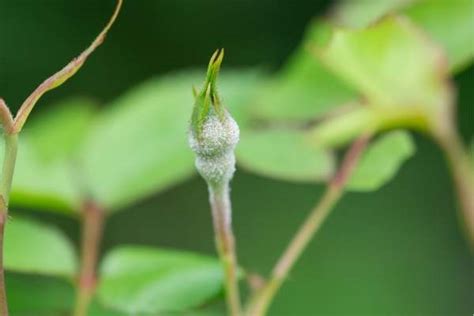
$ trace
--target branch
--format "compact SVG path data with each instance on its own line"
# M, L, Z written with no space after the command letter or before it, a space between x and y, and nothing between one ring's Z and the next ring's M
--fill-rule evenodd
M344 191L344 187L353 171L362 153L366 147L370 138L367 134L356 140L348 151L339 170L329 184L322 198L306 219L273 269L272 275L266 285L256 295L251 301L249 306L247 315L252 316L261 316L265 315L270 304L290 271L310 241L341 197Z
M100 251L100 245L102 240L105 217L105 212L99 205L93 202L84 202L82 208L82 216L81 253L81 262L78 282L78 286L74 312L74 316L84 316L88 315L88 309L96 289L97 279L97 267Z
M24 101L18 112L14 121L14 130L16 133L20 132L28 117L37 101L40 99L43 94L61 85L75 74L85 62L86 60L99 45L103 43L107 33L114 22L120 10L122 4L122 0L117 0L117 4L114 13L105 27L86 50L81 53L78 57L74 59L62 69L47 79L35 89L31 95Z
M465 233L471 248L474 252L474 167L467 152L464 149L462 142L454 131L450 131L444 135L437 135L436 139L443 150L449 165L455 185L458 201L460 208L460 219L464 228Z

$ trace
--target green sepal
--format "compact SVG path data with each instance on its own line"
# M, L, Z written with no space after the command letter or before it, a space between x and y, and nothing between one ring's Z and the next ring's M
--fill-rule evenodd
M207 117L213 113L218 115L219 119L224 120L224 110L217 92L216 82L224 55L224 49L217 49L211 57L208 67L205 81L203 87L199 93L193 86L193 94L195 98L195 103L193 111L191 124L193 132L199 137L202 131L202 127Z

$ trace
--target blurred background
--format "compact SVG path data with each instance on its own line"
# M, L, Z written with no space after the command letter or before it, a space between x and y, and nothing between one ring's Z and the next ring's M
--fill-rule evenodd
M275 300L269 315L471 315L474 311L474 260L458 226L457 209L451 179L441 153L431 140L416 135L417 154L405 164L396 178L380 190L372 194L355 193L347 194L309 247ZM78 75L58 90L45 96L35 109L33 116L44 110L48 104L74 95L89 96L105 105L142 81L173 70L205 65L211 53L218 47L226 47L225 67L260 66L276 71L300 41L306 25L314 17L326 14L335 1L298 0L292 1L266 0L199 0L143 0L125 2L122 12L103 46L98 49ZM0 5L0 94L14 110L40 82L64 65L90 42L112 11L114 1L20 0L1 0ZM265 275L303 219L322 193L323 185L304 185L270 180L239 170L233 182L234 220L240 263L250 270ZM213 255L214 249L206 186L200 178L195 178L147 199L130 209L112 216L106 226L103 252L120 244L141 244L193 250ZM466 142L474 136L474 67L470 66L455 77L458 94L458 116L460 131ZM75 220L49 214L41 214L25 209L20 212L46 220L61 228L77 243L79 238L79 228Z

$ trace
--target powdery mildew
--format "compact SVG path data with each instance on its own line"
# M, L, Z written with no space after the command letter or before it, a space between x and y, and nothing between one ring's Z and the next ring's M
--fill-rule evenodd
M214 184L226 182L230 181L235 170L235 156L234 151L239 139L239 129L237 124L233 118L226 111L222 120L216 114L211 111L203 125L201 134L198 138L194 131L189 131L189 143L191 148L196 154L196 167L198 171L206 181Z

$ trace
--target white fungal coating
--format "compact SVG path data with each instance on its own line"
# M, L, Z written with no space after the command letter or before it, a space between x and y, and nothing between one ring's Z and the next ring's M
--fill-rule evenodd
M203 124L200 137L196 136L194 131L191 131L189 137L189 143L192 149L197 155L210 156L214 156L220 152L224 152L228 150L234 150L239 140L239 129L237 124L233 118L226 111L223 120L221 121L216 114L213 113L207 117Z
M197 156L195 163L197 170L206 181L211 184L217 184L229 182L232 178L235 171L235 156L233 152L229 152L224 155L221 155L213 157L203 157Z
M210 113L202 126L200 137L197 137L196 132L192 130L189 133L189 143L191 148L196 154L196 168L205 180L213 184L229 181L232 177L235 170L235 158L234 151L239 139L239 129L237 124L233 118L226 111L223 120L219 119L215 113Z

